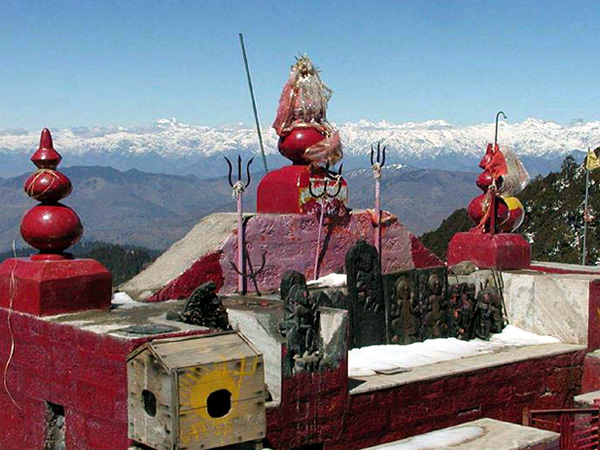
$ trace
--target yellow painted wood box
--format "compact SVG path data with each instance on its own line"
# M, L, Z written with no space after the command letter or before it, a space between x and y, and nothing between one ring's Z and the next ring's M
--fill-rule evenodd
M212 449L241 443L261 440L266 433L264 367L262 355L239 333L227 333L168 339L158 339L143 345L128 356L128 398L129 438L157 450L202 449Z

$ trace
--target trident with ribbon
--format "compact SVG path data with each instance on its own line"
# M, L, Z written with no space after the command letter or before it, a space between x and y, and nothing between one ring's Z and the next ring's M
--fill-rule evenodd
M340 165L339 171L335 172L329 169L329 162L327 162L324 171L324 176L321 178L313 178L309 179L309 192L313 198L319 201L321 207L316 251L314 271L314 280L318 279L319 271L319 257L321 249L321 244L324 218L325 202L337 197L341 190L342 184L341 185L342 169L343 165ZM313 183L322 182L323 186L320 193L316 193L313 189ZM333 191L329 191L330 182L332 182Z
M237 284L239 294L246 294L246 271L244 257L245 250L244 237L243 214L243 192L247 189L251 182L251 177L249 168L253 161L253 157L249 160L246 166L247 183L242 181L242 158L238 154L237 165L237 181L234 182L232 177L233 173L233 166L230 160L226 157L224 157L228 165L228 179L229 183L232 188L232 195L237 201L237 229L238 233L237 240L237 267L234 268L238 275L238 280Z

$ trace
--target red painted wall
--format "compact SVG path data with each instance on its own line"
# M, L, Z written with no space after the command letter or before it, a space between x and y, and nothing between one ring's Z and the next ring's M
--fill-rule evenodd
M14 353L7 372L6 380L9 391L17 405L13 402L0 382L0 450L42 450L45 433L45 410L47 401L63 406L65 410L67 450L126 450L130 444L127 434L128 423L127 412L127 377L126 356L134 349L150 339L142 338L128 340L81 330L67 324L51 323L29 315L13 312L10 316L10 323L14 338ZM0 374L3 374L11 350L11 342L6 309L0 308ZM181 333L158 336L152 338L181 336Z

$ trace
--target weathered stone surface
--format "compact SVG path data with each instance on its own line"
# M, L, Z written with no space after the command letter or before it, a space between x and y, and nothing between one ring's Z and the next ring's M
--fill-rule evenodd
M504 287L504 295L509 323L515 326L537 334L555 336L563 342L578 344L588 344L589 298L590 282L596 277L588 275L566 274L546 274L538 272L524 271L502 272Z

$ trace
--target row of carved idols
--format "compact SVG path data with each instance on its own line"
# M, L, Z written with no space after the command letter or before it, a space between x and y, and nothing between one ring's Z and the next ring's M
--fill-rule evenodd
M501 292L495 288L482 289L476 296L476 286L470 283L448 284L447 268L443 267L427 269L418 269L381 275L377 250L362 240L349 250L346 257L347 291L335 290L309 292L303 275L294 271L285 272L281 284L281 298L285 304L284 319L279 328L288 343L288 356L294 360L296 369L308 368L318 364L318 307L325 306L349 310L350 320L350 347L389 344L409 344L427 339L451 337L465 340L475 338L488 339L491 333L501 332L505 324Z

